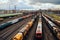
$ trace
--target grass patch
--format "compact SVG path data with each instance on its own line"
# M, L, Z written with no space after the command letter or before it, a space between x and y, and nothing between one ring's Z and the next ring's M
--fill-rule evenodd
M60 16L58 16L55 14L47 14L56 20L59 20L60 22Z

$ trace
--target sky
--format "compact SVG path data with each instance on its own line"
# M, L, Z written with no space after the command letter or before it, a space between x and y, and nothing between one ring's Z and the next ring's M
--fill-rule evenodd
M12 10L16 8L16 10L24 10L22 9L28 10L32 10L45 9L51 9L55 8L60 9L60 0L0 0L0 9Z

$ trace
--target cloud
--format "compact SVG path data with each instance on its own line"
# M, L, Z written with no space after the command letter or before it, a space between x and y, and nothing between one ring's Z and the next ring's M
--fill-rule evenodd
M50 9L55 8L60 8L58 5L60 5L60 0L26 0L26 4L27 3L32 6L36 9ZM57 6L58 7L56 7L56 6Z
M0 0L0 4L3 4L8 2L8 0Z
M44 4L42 3L39 5L40 4L32 5L35 9L47 9L52 8L56 5L48 3L46 3Z
M57 4L60 4L60 0L0 0L0 9L11 9L15 9L15 5L16 7L16 9L34 9L34 10L43 9L55 8L60 8L60 7L58 7L59 5ZM9 7L10 5L10 8Z
M0 4L0 9L11 9L9 10L15 9L15 5L17 10L20 9L18 10L25 9L35 9L33 7L28 5L24 0L8 0L7 2L3 3ZM5 1L6 1L7 0L5 0ZM3 2L3 1L2 0L2 2Z
M31 4L42 3L51 3L56 4L60 4L60 0L27 0L29 1L25 0Z
M21 10L22 9L34 9L32 6L25 4L22 2L20 2L20 3L16 5L17 9Z

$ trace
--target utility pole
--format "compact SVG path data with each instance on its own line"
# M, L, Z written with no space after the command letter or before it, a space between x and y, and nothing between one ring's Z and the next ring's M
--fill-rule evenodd
M9 4L9 14L10 12L10 2Z
M16 5L14 5L15 11L16 14Z
M10 2L8 2L9 9L9 13L11 13L10 10L10 5L11 7Z

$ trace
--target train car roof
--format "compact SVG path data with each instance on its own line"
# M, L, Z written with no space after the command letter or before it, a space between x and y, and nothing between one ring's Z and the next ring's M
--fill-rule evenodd
M42 32L42 24L40 22L37 27L36 33L41 32Z

